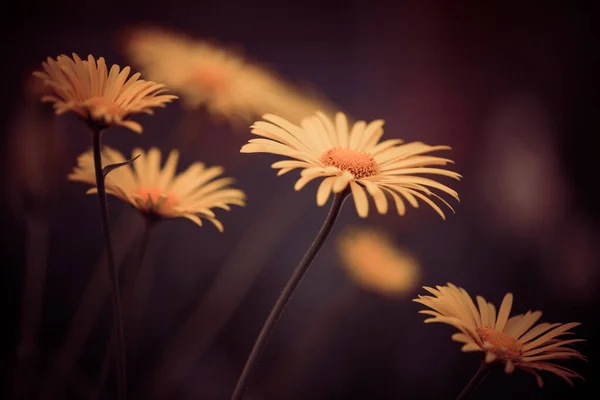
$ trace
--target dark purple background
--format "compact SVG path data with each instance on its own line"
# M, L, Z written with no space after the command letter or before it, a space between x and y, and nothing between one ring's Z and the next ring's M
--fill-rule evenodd
M453 282L498 304L507 291L515 293L515 312L543 309L545 322L583 322L575 333L589 341L577 346L590 361L567 363L587 378L571 388L558 378L544 373L546 386L540 391L532 377L518 370L512 377L498 372L483 383L475 398L590 399L599 396L599 323L600 289L595 135L599 133L597 15L590 2L465 3L441 2L270 2L115 1L95 2L59 0L52 2L20 2L2 16L4 89L0 118L6 128L20 107L22 81L45 57L74 52L105 57L109 63L128 64L118 45L118 33L134 23L155 23L202 37L243 46L249 56L273 67L292 81L312 85L358 119L385 118L386 136L449 145L463 181L451 184L462 197L456 213L443 222L425 205L403 217L374 215L360 222L349 200L333 235L345 225L361 223L380 226L393 233L398 244L408 247L422 263L424 285ZM285 205L303 213L265 266L247 297L209 350L164 399L227 399L258 331L278 293L327 213L314 204L315 183L292 196L294 176L276 177L269 165L275 157L237 153L249 136L205 123L182 156L183 166L195 160L224 165L248 196L248 207L218 214L226 229L222 235L208 225L200 229L185 220L163 222L155 232L149 257L158 274L147 308L148 318L141 342L144 353L130 374L132 394L141 375L147 373L164 341L174 334L210 285L220 265L276 194L293 199ZM478 356L460 353L458 344L450 341L451 327L423 324L418 305L406 299L395 303L360 292L352 306L336 320L328 344L296 386L295 399L453 399L477 368ZM84 187L64 181L58 187L60 201L52 211L49 267L41 339L42 374L61 341L102 247L95 199L83 196ZM284 316L251 385L247 398L280 399L271 369L277 361L351 283L338 268L332 239L319 255ZM5 334L2 349L5 388L9 386L17 340L24 257L24 219L9 207L7 190L1 208ZM132 147L163 144L181 117L180 105L173 105L151 117L140 117L145 130L142 137L118 128L106 136L106 143L128 153ZM65 156L60 173L66 173L89 144L85 128L71 117L61 117ZM78 368L89 377L96 373L103 336L94 341ZM531 207L518 213L509 199L513 196ZM114 217L127 208L115 200L110 202ZM5 181L15 169L3 162ZM105 334L109 320L106 312L101 329Z

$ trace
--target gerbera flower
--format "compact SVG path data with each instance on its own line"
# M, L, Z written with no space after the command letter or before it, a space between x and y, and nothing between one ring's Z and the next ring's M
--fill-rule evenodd
M171 151L161 170L161 151L152 147L147 153L140 149L133 149L132 156L140 155L133 163L133 167L126 165L113 170L106 176L106 192L111 194L132 205L149 218L156 219L185 217L202 226L202 218L210 221L222 232L224 227L216 218L212 208L230 209L229 205L245 206L245 196L242 191L228 186L234 181L230 178L214 179L223 173L223 168L218 166L208 168L200 162L194 163L184 172L175 176L179 154L177 150ZM94 165L92 151L87 151L78 157L78 165L67 179L95 185ZM102 154L103 165L126 162L125 157L118 151L105 146ZM91 188L88 193L96 193L96 188Z
M512 373L516 367L535 375L539 387L543 386L543 380L537 371L546 371L554 373L572 385L572 378L582 378L579 374L565 367L547 361L573 358L586 359L579 352L567 346L574 343L583 341L583 339L574 339L564 340L561 336L572 334L569 330L581 324L574 322L565 324L555 323L542 323L535 325L542 315L541 311L530 311L509 318L514 296L510 293L505 295L498 312L492 303L487 302L483 297L477 295L477 308L471 297L464 289L449 284L445 286L438 286L434 289L429 287L424 287L433 296L420 296L415 301L433 309L419 311L430 316L425 322L442 322L453 326L461 331L451 336L453 340L463 343L462 351L481 351L485 353L485 362L490 363L496 360L505 363L505 373Z
M394 297L404 294L415 287L418 279L419 271L417 261L409 254L396 247L390 237L381 231L367 228L352 228L344 231L338 242L338 252L344 268L357 284L368 290L387 296Z
M34 75L44 80L46 84L52 87L54 94L42 97L42 101L52 103L57 115L67 112L72 112L100 129L116 125L124 126L138 133L143 132L140 124L127 118L133 114L140 113L153 114L153 107L162 107L177 97L173 95L163 94L166 90L163 84L139 79L140 72L129 77L130 67L121 68L114 64L108 72L104 57L97 60L90 54L87 61L82 61L77 54L73 53L73 58L63 55L58 56L56 61L49 57L46 62L42 63L44 72L36 71Z
M388 209L387 193L394 200L399 216L405 213L405 201L417 208L419 199L432 207L445 220L444 212L431 198L437 199L453 210L450 205L427 187L437 189L448 194L458 200L458 194L448 187L432 179L414 175L421 174L443 175L456 179L460 178L459 173L432 167L452 163L450 159L422 155L439 150L449 150L449 146L431 146L418 142L405 144L399 139L379 141L383 134L383 120L376 120L368 124L364 121L358 121L349 129L346 114L338 112L333 123L323 112L301 120L301 126L297 126L278 116L268 114L263 117L268 122L260 121L253 123L251 132L264 138L252 139L240 149L242 153L272 153L294 159L275 162L271 167L279 169L278 176L297 168L302 168L301 177L295 184L295 189L299 190L314 179L324 177L317 191L317 203L320 207L326 203L331 192L338 193L350 187L359 217L367 217L369 208L366 192L373 197L378 213L385 214Z
M192 109L204 105L209 113L236 121L250 122L255 118L267 112L280 113L291 119L297 121L324 107L322 102L278 78L275 73L259 65L247 62L241 54L206 41L197 40L187 36L153 27L132 29L125 37L125 49L134 64L139 66L147 76L165 83L181 97L187 107Z

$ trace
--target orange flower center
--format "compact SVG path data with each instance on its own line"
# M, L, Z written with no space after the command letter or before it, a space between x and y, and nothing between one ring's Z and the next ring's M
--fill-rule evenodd
M203 88L212 92L223 90L228 85L229 79L223 68L218 65L202 64L197 67L192 79L194 83L199 85Z
M476 330L482 341L487 342L494 346L491 350L500 358L509 359L519 359L523 351L522 344L516 339L503 332L501 332L486 326L476 327Z
M350 172L356 179L359 179L378 174L380 172L379 167L372 155L351 149L338 147L334 147L321 155L320 160L325 166L331 166L339 168L341 170Z
M136 189L135 193L141 196L144 201L142 211L149 212L159 213L177 204L177 199L173 195L165 193L165 192L157 188L147 187L145 188L144 187Z
M103 113L108 114L114 116L122 116L125 110L119 106L114 102L102 96L95 96L86 100L85 103L93 113Z

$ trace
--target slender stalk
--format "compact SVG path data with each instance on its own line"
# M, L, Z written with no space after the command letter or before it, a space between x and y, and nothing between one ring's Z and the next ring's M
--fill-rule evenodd
M61 347L53 358L53 362L49 365L39 391L42 395L41 400L55 400L64 398L65 385L69 382L69 376L76 372L75 365L81 357L90 336L102 312L106 299L110 297L111 287L105 265L104 249L102 249L102 255L98 260L73 316ZM126 208L117 222L112 234L113 242L115 246L115 260L118 268L126 256L126 250L133 247L141 229L136 222L137 212Z
M133 340L136 336L133 330L135 324L134 320L135 316L135 308L136 290L135 286L136 280L144 264L145 255L146 255L151 232L155 224L155 220L148 218L144 218L144 230L140 242L137 255L135 261L132 266L126 273L124 281L124 296L123 300L124 306L124 316L126 321L131 321L127 327L130 347L132 347ZM116 347L117 331L115 326L111 330L110 337L105 350L97 383L95 392L91 398L95 400L99 398L107 378L111 359L111 351Z
M247 229L238 243L232 250L214 278L209 289L205 292L186 321L168 343L164 345L160 356L152 369L143 379L135 398L141 400L152 397L167 398L172 391L213 343L220 332L244 300L252 285L267 262L295 224L310 205L295 207L291 211L288 205L296 196L295 192L285 188L270 199ZM140 288L140 301L143 305L144 294Z
M125 315L128 322L128 334L131 353L134 353L134 341L137 336L136 332L137 322L135 309L138 296L138 291L137 282L143 268L152 231L158 220L151 216L146 216L144 224L144 230L142 234L135 262L130 270L126 272L124 290Z
M333 201L331 208L317 236L290 278L276 302L258 336L235 387L231 400L242 400L247 382L252 371L257 364L275 327L294 291L298 285L331 231L334 224L338 216L344 201L349 194L349 189L335 195Z
M126 376L126 364L125 345L123 325L122 310L119 287L118 274L115 263L110 231L107 200L102 166L101 153L101 142L102 130L92 127L94 164L97 190L102 222L102 229L104 237L106 253L106 260L108 272L112 287L113 323L117 331L116 362L118 381L118 399L125 400L127 395Z
M484 361L482 361L481 365L475 374L469 382L457 397L456 400L465 400L470 398L476 389L479 385L491 371L490 365Z

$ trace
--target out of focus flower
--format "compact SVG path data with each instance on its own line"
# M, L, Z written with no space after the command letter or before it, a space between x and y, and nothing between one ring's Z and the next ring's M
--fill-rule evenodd
M301 177L295 184L295 189L299 190L315 178L325 177L317 190L317 204L322 207L327 201L331 192L338 193L350 187L359 217L367 217L369 208L366 192L372 196L379 214L385 214L388 209L387 193L394 201L399 215L403 215L406 209L404 200L414 207L418 207L420 199L431 207L445 220L444 212L431 198L437 199L453 210L449 204L429 188L434 188L446 193L458 200L458 193L435 180L415 175L420 174L442 175L456 179L462 177L456 172L431 167L453 163L449 159L422 155L439 150L449 150L449 146L431 146L418 142L404 144L399 138L379 142L383 134L383 120L376 120L368 124L364 121L357 121L350 129L345 113L338 112L333 122L323 113L317 112L316 116L306 118L297 126L278 116L268 114L263 117L266 121L255 122L252 126L252 133L264 138L252 139L240 149L242 153L270 153L289 157L293 159L276 162L271 167L279 169L278 176L297 168L302 168Z
M338 242L338 252L344 268L355 281L359 285L368 290L387 296L394 297L404 295L415 287L419 278L419 266L416 260L408 253L396 247L390 237L379 230L351 228L343 233Z
M114 125L120 125L139 133L143 132L140 124L128 119L132 114L141 113L153 114L153 107L164 107L165 103L172 101L177 96L164 94L166 90L163 84L139 79L141 74L137 73L129 77L130 67L121 68L114 64L108 72L104 58L100 57L97 61L93 56L89 54L87 61L82 61L77 54L73 53L73 58L63 55L58 56L56 60L49 57L46 62L42 63L44 72L37 71L33 73L53 89L53 94L43 96L41 101L52 102L57 115L72 111L82 119L100 129L107 128Z
M485 353L485 362L490 363L496 360L505 363L505 373L511 373L517 367L534 375L540 388L544 383L538 371L546 371L554 373L572 385L572 378L582 378L579 374L565 367L547 361L573 358L586 359L579 352L567 346L574 343L583 341L583 339L558 339L562 336L574 333L569 330L581 324L574 322L565 324L555 323L542 323L535 325L542 315L541 311L530 311L509 318L513 300L512 293L506 294L497 313L493 304L488 302L481 296L477 296L478 310L470 295L463 289L448 283L448 286L424 287L433 296L420 296L415 301L428 307L432 310L423 310L419 312L433 316L424 322L442 322L453 326L461 332L451 336L453 340L463 343L462 352L481 351Z
M201 218L209 220L222 232L223 227L211 209L215 208L230 209L229 205L245 206L245 195L241 190L230 188L233 179L227 178L212 180L223 173L223 168L218 166L208 168L203 164L198 162L193 164L183 173L175 175L179 154L175 149L171 151L163 168L161 170L161 151L152 147L147 153L140 149L133 149L132 156L140 155L133 163L133 168L128 165L122 166L110 172L106 177L106 192L111 194L132 205L149 218L156 219L185 217L202 226ZM68 177L71 180L96 185L92 151L87 151L78 157L78 165ZM108 147L104 147L102 155L103 165L121 163L127 161L121 153ZM88 193L96 193L96 188L91 188Z
M125 38L125 49L133 63L141 68L150 78L166 83L172 90L181 95L184 104L191 108L205 106L209 113L235 121L251 122L256 117L268 112L277 113L296 121L325 107L323 102L282 80L273 72L264 67L247 61L238 53L206 41L197 40L187 36L154 27L132 29Z

